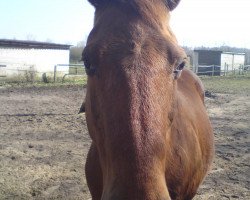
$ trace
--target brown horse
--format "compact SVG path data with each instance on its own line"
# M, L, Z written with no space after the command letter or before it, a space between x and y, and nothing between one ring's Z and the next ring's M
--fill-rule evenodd
M184 69L186 57L185 53L177 44L175 37L169 27L169 12L177 6L180 0L88 0L96 9L95 14L94 27L90 34L83 54L83 58L88 76L87 91L85 108L88 128L92 143L88 155L86 165L86 178L93 200L163 200L172 199L185 200L192 199L208 170L212 161L214 151L212 130L204 104L204 90L201 82L195 74L188 70Z

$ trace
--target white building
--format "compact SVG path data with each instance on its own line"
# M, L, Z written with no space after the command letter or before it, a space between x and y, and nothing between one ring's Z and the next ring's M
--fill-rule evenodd
M224 52L219 50L214 50L196 49L195 51L194 49L193 60L193 70L194 72L199 74L200 75L216 75L218 76L223 74L229 72L237 70L242 70L245 64L245 53L228 52Z
M221 70L232 71L241 67L245 65L245 53L241 53L227 52L223 52L221 55Z
M0 39L0 76L4 76L8 77L9 76L18 75L26 71L34 71L41 75L44 73L49 73L54 71L54 66L58 64L69 64L70 45L58 44L43 42L14 40Z

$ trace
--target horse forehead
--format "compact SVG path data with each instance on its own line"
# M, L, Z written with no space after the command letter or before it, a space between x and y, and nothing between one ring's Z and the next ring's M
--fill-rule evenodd
M149 48L152 48L159 51L158 53L160 54L165 52L166 53L176 49L179 49L174 34L172 34L171 30L166 27L165 30L158 30L141 23L128 24L122 25L117 30L117 27L112 25L111 24L110 28L105 27L105 23L99 23L95 25L89 36L87 43L87 48L98 51L99 53L112 52L113 49L115 53L123 53L116 50L134 50L136 51L141 50L145 50ZM133 51L128 53L135 53Z
M127 7L121 12L113 11L120 8L115 4L111 4L111 6L104 9L99 12L96 12L94 27L89 36L87 43L91 52L89 56L94 57L99 60L107 60L115 57L115 61L119 62L125 58L123 57L131 58L131 55L141 55L141 53L150 54L151 58L162 58L166 60L173 60L177 57L186 57L184 56L179 56L180 52L180 47L177 46L177 41L168 24L168 12L163 18L156 14L144 15L139 15L141 11L137 10L127 13L126 12ZM152 18L156 18L153 20L158 20L159 24L157 25L152 22ZM152 1L147 3L151 5ZM157 9L153 9L154 13ZM144 5L138 5L143 7ZM138 12L138 15L134 14ZM131 4L127 2L126 4ZM128 62L127 58L126 62Z

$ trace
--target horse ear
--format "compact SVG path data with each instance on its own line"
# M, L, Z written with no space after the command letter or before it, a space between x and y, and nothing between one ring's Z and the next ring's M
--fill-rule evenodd
M181 0L165 0L166 2L166 4L170 11L174 10L177 6Z
M87 0L95 7L97 7L105 1L106 0Z

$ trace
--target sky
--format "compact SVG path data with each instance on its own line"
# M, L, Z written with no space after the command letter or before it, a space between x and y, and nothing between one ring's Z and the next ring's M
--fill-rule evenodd
M57 43L63 43L75 45L81 41L86 41L87 36L92 28L94 13L94 8L89 4L87 0L0 0L0 39L10 39L46 41ZM171 14L171 18L170 22L172 29L178 40L180 45L194 47L202 46L209 47L215 47L223 45L245 48L250 48L250 28L248 27L250 23L250 0L182 0L177 8Z

